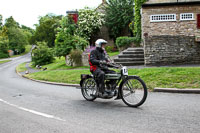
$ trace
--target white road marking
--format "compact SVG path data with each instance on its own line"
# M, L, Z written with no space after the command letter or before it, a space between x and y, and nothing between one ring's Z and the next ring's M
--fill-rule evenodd
M67 121L65 120L60 118L52 115L47 114L32 110L22 107L21 107L17 105L12 104L4 100L0 99L0 102L4 103L8 105L16 108L24 111L29 112L36 115L43 116L44 117L53 119L61 121Z

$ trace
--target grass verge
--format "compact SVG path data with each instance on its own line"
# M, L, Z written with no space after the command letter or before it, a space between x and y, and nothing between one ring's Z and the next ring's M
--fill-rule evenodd
M4 61L0 61L0 65L1 64L11 61L12 60L2 60Z
M26 64L26 63L27 62L23 63L17 66L16 69L18 72L22 72L27 71Z
M129 69L129 75L137 75L141 77L145 82L146 83L148 88L151 90L156 87L169 88L200 88L200 67L194 68L178 68L170 67L166 68L162 67L164 68L153 68L133 69ZM74 70L51 70L34 73L27 75L29 77L35 79L48 81L57 82L79 84L80 80L80 75L83 74L90 74L89 69L79 70Z

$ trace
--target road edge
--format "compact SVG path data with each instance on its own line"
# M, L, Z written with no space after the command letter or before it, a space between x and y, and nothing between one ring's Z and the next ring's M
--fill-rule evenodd
M200 89L185 89L171 88L154 88L153 92L159 92L174 93L179 93L194 94L200 94Z

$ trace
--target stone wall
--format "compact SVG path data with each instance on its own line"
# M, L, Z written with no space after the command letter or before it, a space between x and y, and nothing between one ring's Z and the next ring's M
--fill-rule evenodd
M162 36L150 36L145 38L145 64L148 65L160 65L179 64L193 64L200 63L200 43L195 42L195 41L194 37L186 36L174 36L164 35Z
M198 29L197 28L197 14L200 14L200 5L176 5L172 6L158 6L150 7L152 6L142 8L142 26L143 36L145 32L148 36L161 35L178 35L195 36L200 35L200 30ZM177 20L173 22L150 22L150 15L154 15L156 14L176 14L176 18ZM186 21L181 21L180 18L180 13L194 13L194 20Z
M177 64L200 63L200 43L196 42L195 41L195 37L200 36L200 29L197 29L197 14L200 14L200 6L199 4L193 5L192 4L188 5L180 4L182 5L154 6L144 6L142 9L142 29L143 33L142 33L144 41L145 63L147 65L160 65ZM176 21L172 22L150 22L150 15L154 15L157 14L176 14ZM194 20L182 21L180 19L180 13L194 13Z

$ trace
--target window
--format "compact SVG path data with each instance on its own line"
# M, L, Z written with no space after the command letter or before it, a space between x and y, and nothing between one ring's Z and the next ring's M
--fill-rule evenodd
M170 21L176 21L176 14L159 14L155 15L151 15L150 18L150 22L157 22Z
M192 13L181 13L180 16L180 20L194 20L194 14Z

